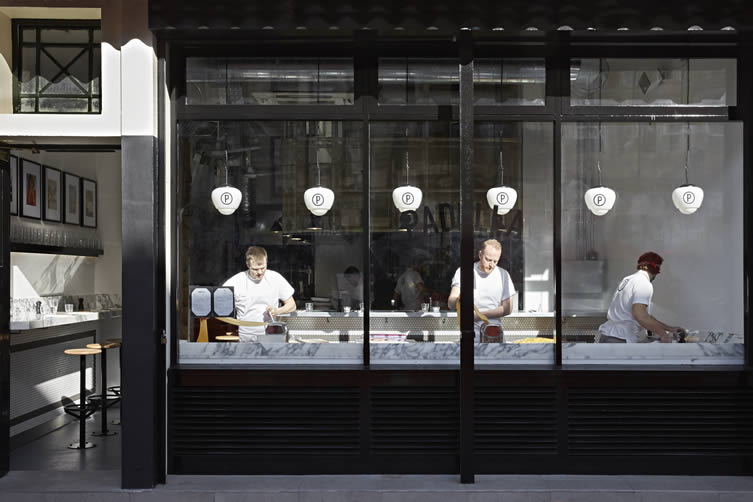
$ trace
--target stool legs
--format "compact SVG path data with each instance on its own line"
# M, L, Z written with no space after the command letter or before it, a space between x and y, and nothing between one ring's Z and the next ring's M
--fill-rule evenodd
M107 385L107 354L108 350L103 350L101 354L101 390L102 388L101 397L101 427L99 432L93 432L92 436L109 436L117 434L115 431L108 431L107 412L107 408L109 407Z
M85 441L85 421L87 417L86 390L86 355L80 355L80 382L79 429L79 443L72 443L68 445L68 449L86 449L95 447L95 444Z

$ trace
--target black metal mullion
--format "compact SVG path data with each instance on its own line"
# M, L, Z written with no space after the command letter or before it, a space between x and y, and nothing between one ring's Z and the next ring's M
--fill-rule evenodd
M94 62L93 51L94 47L93 40L93 29L88 29L89 41L88 66L88 83L87 87L88 99L88 112L91 113L92 112L93 90L93 60ZM101 109L101 102L100 107Z
M747 30L742 33L738 56L737 84L738 96L738 108L741 112L743 123L743 255L743 326L745 354L744 358L746 369L750 370L753 363L753 334L751 334L750 304L751 256L751 233L749 228L751 221L751 183L753 179L751 172L753 168L753 37L753 31Z
M461 276L460 305L461 350L460 358L460 483L475 483L474 454L474 356L473 268L474 250L473 219L474 215L473 198L473 146L474 135L473 44L472 31L463 29L458 36L460 87L460 122L459 126L460 138L460 157L459 161L460 175Z
M37 27L35 31L36 38L37 42L37 47L35 52L36 56L35 67L35 113L39 113L40 87L40 74L41 46L40 48L41 40L41 28Z

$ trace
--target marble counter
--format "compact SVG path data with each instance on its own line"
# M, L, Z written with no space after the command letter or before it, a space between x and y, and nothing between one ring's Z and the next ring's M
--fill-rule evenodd
M108 310L89 312L58 313L54 315L46 315L41 319L26 320L22 321L11 320L9 324L9 328L11 332L16 332L35 329L52 327L114 318L121 317L122 313L121 309Z
M181 364L237 364L241 363L254 364L289 364L293 363L320 364L360 364L363 359L363 345L353 343L237 343L233 342L203 343L193 343L182 341L179 345L179 360Z
M671 365L716 364L731 364L735 365L744 363L744 343L709 343L705 342L689 343L666 343L653 342L651 343L621 344L605 344L567 343L563 345L563 360L572 364L662 364Z

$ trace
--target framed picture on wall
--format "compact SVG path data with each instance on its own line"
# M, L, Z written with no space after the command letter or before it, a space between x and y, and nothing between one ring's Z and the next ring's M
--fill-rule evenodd
M18 158L14 156L10 156L10 215L17 215L18 213Z
M64 207L64 223L79 225L81 224L80 195L80 177L69 173L63 173Z
M25 159L21 159L21 178L20 189L21 215L28 218L40 219L42 202L41 192L41 165L37 163Z
M62 218L62 175L60 170L48 166L44 166L44 210L43 219L48 221L61 222Z
M97 185L96 181L84 178L81 178L81 197L82 221L82 225L86 227L96 228L97 224Z

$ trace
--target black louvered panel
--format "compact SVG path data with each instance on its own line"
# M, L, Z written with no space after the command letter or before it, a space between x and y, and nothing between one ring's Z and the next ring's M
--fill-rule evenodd
M174 455L209 454L247 454L336 455L359 454L359 388L240 388L196 388L184 387L174 389L171 413L171 439Z
M555 454L557 447L557 423L556 390L552 388L523 387L519 388L476 387L474 397L475 418L474 439L474 448L477 453L488 454Z
M639 455L662 454L702 455L748 455L753 447L753 392L745 389L713 388L693 389L570 389L568 403L568 447L571 455Z
M459 397L457 388L447 387L373 387L370 394L371 400L372 420L371 429L372 451L381 454L457 454L459 446Z

